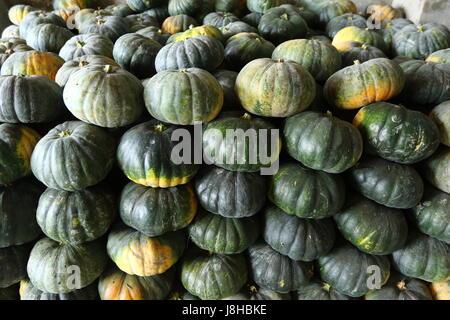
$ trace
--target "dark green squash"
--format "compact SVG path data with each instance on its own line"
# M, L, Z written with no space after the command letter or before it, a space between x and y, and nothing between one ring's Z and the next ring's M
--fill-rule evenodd
M246 1L240 0L216 0L215 3L214 11L219 12L231 12L237 16L240 17L242 13L247 12Z
M5 288L17 283L27 277L27 271L26 267L31 247L27 245L16 246L12 246L5 248L0 248L0 288Z
M296 300L351 300L352 298L341 293L332 287L328 284L317 279L314 280L298 289L296 293Z
M140 12L149 9L154 6L157 1L151 0L126 0L126 4L128 5L130 9L136 12Z
M232 218L228 218L201 210L197 215L193 222L188 227L188 233L191 240L200 248L214 253L225 254L237 254L244 251L255 242L259 235L259 221L254 217Z
M223 35L223 37L225 41L232 37L233 36L240 33L256 33L258 32L257 28L254 27L242 21L237 21L230 23L220 29Z
M441 143L447 146L450 146L450 101L447 101L440 104L433 108L430 114L430 118L436 123L439 129L440 135L440 139Z
M125 34L130 32L130 28L128 23L122 17L116 16L95 16L82 23L79 27L80 34L97 33L107 37L114 42L121 36Z
M184 163L178 165L172 162L171 157L172 150L178 143L171 140L172 134L178 127L172 126L166 126L155 120L152 120L135 126L130 129L122 136L117 152L117 158L119 166L126 176L133 182L147 186L165 188L187 183L194 176L198 169L198 165L194 164Z
M156 18L161 25L168 16L169 18L168 6L166 5L160 5L162 6L152 8L142 12L148 15L152 16Z
M170 34L163 31L159 28L157 27L151 26L138 30L136 33L144 36L152 40L156 41L163 46L165 45L167 41L170 36Z
M20 299L19 292L19 288L17 284L13 285L12 285L5 288L0 288L0 301L14 300L18 300Z
M413 167L392 162L376 157L366 157L354 167L349 170L348 179L351 185L360 193L366 197L378 203L388 207L403 209L411 208L417 205L422 198L424 190L423 180Z
M36 211L36 219L43 232L50 238L61 243L79 244L99 238L105 234L116 217L117 213L116 203L114 195L110 189L105 186L98 185L93 187L78 191L73 192L48 188L41 196L39 200L39 204Z
M277 7L290 2L289 0L247 0L247 8L252 12L259 13L263 13L265 12L271 8Z
M290 293L279 293L275 291L254 285L247 284L240 292L236 294L223 299L221 300L291 300Z
M199 68L190 68L178 70L167 70L160 72L151 78L145 87L144 92L145 105L150 114L155 118L161 121L174 124L185 125L191 125L201 122L208 122L214 119L218 115L222 108L223 104L223 92L222 88L216 79L208 72Z
M308 283L313 273L313 267L312 263L292 260L288 257L281 254L274 250L268 245L264 243L258 243L249 248L248 252L250 267L253 276L253 280L261 287L281 293L287 293L298 289Z
M267 187L265 177L257 173L247 172L231 171L213 166L206 166L196 175L195 186L196 192L201 206L207 211L229 218L240 218L252 216L259 212L265 204L265 196Z
M355 165L360 158L363 150L363 143L361 135L356 127L347 122L332 116L331 113L324 114L316 112L305 111L286 119L284 127L283 134L285 138L287 153L307 167L317 170L321 170L331 173L341 173Z
M39 24L29 28L25 38L29 46L33 48L37 51L58 53L67 41L75 35L72 32L64 27L62 27L49 23L45 23L43 24Z
M388 258L384 256L379 256L371 255L362 252L348 243L344 243L334 247L332 251L326 255L319 258L318 263L321 277L323 281L327 283L333 288L342 294L352 297L359 297L363 296L370 291L368 284L382 286L388 279L390 275L390 263ZM376 283L378 279L381 283Z
M387 255L404 246L408 232L408 226L407 221L402 211L382 206L370 200L355 194L347 203L345 207L337 214L333 216L337 226L342 235L357 248L365 253L377 255Z
M367 22L365 18L358 14L347 13L342 15L337 16L329 20L326 26L326 32L329 37L332 38L342 29L351 26L355 26L361 28L367 28Z
M124 17L123 20L128 24L130 28L130 32L134 33L135 32L139 30L150 26L159 27L160 25L157 19L154 17L144 13L138 13L140 14L135 14Z
M227 25L232 22L239 21L239 18L232 13L230 12L211 12L206 15L203 19L203 24L206 25L211 25L219 29Z
M43 238L36 243L31 251L27 266L27 272L31 282L36 288L42 291L50 293L68 293L86 287L95 281L103 271L107 262L107 256L105 250L103 241L99 240L84 243L79 245L61 244L48 238Z
M399 19L395 19L387 21L383 21L381 24L381 32L383 36L385 42L388 48L389 52L395 55L392 51L393 51L392 45L394 36L403 28L406 26L415 24L413 22L407 19L401 18L397 18Z
M387 58L383 51L373 46L365 44L362 44L358 42L350 41L348 45L340 51L342 59L342 63L344 67L353 65L355 61L365 62L373 59L380 58Z
M426 160L421 164L421 168L424 178L434 186L440 190L450 194L450 147L442 145L432 156Z
M219 69L212 73L221 86L223 90L224 96L224 107L228 109L229 108L233 108L240 109L239 103L240 103L234 89L237 76L238 76L238 72L223 69Z
M126 4L113 4L106 7L105 10L109 11L113 15L124 17L134 13L134 11Z
M409 110L404 107L384 102L380 102L370 104L360 110L354 118L353 123L360 131L363 137L365 147L367 152L381 157L388 160L404 164L412 164L424 160L433 154L439 146L439 132L437 127L433 121L421 112Z
M96 282L93 283L85 287L71 292L65 293L52 293L44 292L34 287L32 283L28 280L22 280L20 283L20 300L98 300L98 295L97 286Z
M67 121L50 130L39 142L36 147L31 158L31 168L36 178L50 188L59 189L70 191L80 190L98 183L106 177L113 165L114 161L115 143L110 135L101 128L78 121Z
M202 9L212 9L210 10L205 10L209 12L215 7L213 2L211 8L207 5L208 0L169 0L168 7L169 16L173 16L181 14L185 14L194 17L197 15L202 15ZM204 6L207 7L209 8L204 8Z
M322 219L336 214L343 206L345 199L345 188L341 177L323 172L307 169L296 163L286 163L281 165L277 173L273 175L268 194L270 201L287 213L295 215L301 218L307 218Z
M52 24L56 26L62 27L66 27L66 22L59 16L51 12L42 11L41 9L37 11L33 11L26 15L19 25L19 31L21 38L25 39L27 36L30 29L40 24Z
M320 23L325 27L329 21L334 18L341 16L345 14L355 14L357 11L356 5L352 1L348 0L333 0L325 3L325 5L320 9L319 14Z
M59 52L59 56L63 58L66 61L72 60L76 58L88 55L97 55L104 56L109 58L113 58L113 48L114 44L110 39L103 35L99 34L82 34L73 37L68 40L62 47Z
M325 254L330 251L333 246L335 238L335 229L333 221L330 219L315 220L311 219L302 219L292 215L287 214L277 207L272 206L265 209L263 219L263 237L266 243L270 245L273 249L284 255L294 260L308 261L312 261Z
M257 28L260 20L261 19L263 14L261 13L256 12L252 12L242 17L242 19L241 20L254 27Z
M120 201L120 213L122 221L127 225L151 237L158 236L169 232L178 230L183 228L190 224L197 212L197 200L191 184L187 184L169 188L150 188L130 182L124 188L121 194Z
M410 230L407 243L404 247L396 251L392 254L393 266L404 275L410 277L421 279L429 282L442 281L447 280L450 275L450 249L449 245L441 241L421 233L415 230Z
M248 274L246 260L243 254L228 255L216 254L193 249L185 257L181 265L181 281L185 289L194 296L197 296L203 300L213 300L222 299L238 293L247 281Z

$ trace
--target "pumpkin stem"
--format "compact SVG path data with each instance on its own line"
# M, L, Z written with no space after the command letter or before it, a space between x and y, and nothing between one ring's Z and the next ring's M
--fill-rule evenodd
M362 44L361 48L364 50L367 50L368 48L366 44Z
M83 60L81 61L80 61L78 65L79 67L83 67L89 64L87 61Z
M162 34L162 30L160 29L158 29L157 33L160 34Z
M281 15L280 18L286 20L290 19L289 18L288 14L286 13L285 13Z
M12 54L13 52L13 50L11 49L7 49L7 51L6 49L4 53L8 55Z
M186 69L180 69L179 72L186 73L190 72Z
M249 289L250 293L254 294L258 292L258 288L257 290L256 286L253 285L249 287Z
M193 29L195 26L192 24L190 24L188 28L189 29Z
M249 120L253 117L248 113L244 113L244 116L243 114L242 119L247 120Z
M276 59L275 62L279 63L283 63L284 61L284 59Z
M333 116L331 111L327 111L326 113L327 117L332 118Z
M323 283L323 285L322 287L325 291L329 292L331 288L331 286L327 283Z
M106 21L103 19L98 19L97 22L98 25L104 24Z
M422 25L418 25L417 27L417 31L420 32L424 32L424 29Z
M72 134L72 131L70 130L64 130L59 133L59 137L63 138L64 137L68 136Z
M110 65L105 65L103 69L105 71L103 72L110 73L113 71L113 67Z
M403 291L407 289L406 283L403 280L399 282L396 285L396 286L399 290Z
M80 48L84 46L86 44L82 41L77 41L76 44L77 47Z
M359 65L362 63L358 60L355 60L354 63L355 65Z
M164 132L162 131L166 130L166 126L164 124L160 123L154 126L154 130L158 132Z
M42 18L46 16L45 13L39 13L38 17Z

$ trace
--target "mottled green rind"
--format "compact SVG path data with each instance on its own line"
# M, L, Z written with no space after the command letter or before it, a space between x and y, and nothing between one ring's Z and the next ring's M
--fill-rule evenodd
M5 288L17 283L27 277L27 271L26 267L29 256L30 250L31 249L29 245L23 245L19 246L12 246L5 248L0 248L0 288Z
M32 283L28 280L23 280L20 285L20 300L98 300L98 296L97 285L95 282L81 289L76 290L72 292L64 293L52 293L44 292L34 287Z
M441 143L445 145L450 146L450 101L446 101L433 108L430 114L430 118L437 124L439 130Z
M432 156L426 160L421 164L421 168L424 178L434 186L440 190L450 194L450 147L445 146L441 145L439 149Z
M341 293L327 284L321 281L315 279L308 284L304 286L297 290L296 295L296 300L351 300L352 298Z
M328 21L326 28L326 32L329 37L332 38L336 35L337 32L346 27L351 26L356 26L360 28L367 28L367 22L365 18L357 14L347 13L342 15L335 17Z

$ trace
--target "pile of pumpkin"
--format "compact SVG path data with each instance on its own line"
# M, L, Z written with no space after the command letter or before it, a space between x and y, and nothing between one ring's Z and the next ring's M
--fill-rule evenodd
M55 0L53 13L21 4L8 11L12 25L3 31L0 48L0 299L22 299L274 299L449 299L450 247L450 30L439 24L417 25L404 18L400 10L376 4L369 7L368 16L357 14L355 4L348 0L158 0L127 0L128 4L92 9L88 0ZM243 155L236 152L238 146L208 134L208 129L281 130L268 162L258 157L260 144L252 149L247 138ZM195 123L203 123L202 152L213 160L211 164L173 163L171 155L177 143L171 135L178 129L192 130ZM279 170L270 176L261 175L260 170L278 162Z

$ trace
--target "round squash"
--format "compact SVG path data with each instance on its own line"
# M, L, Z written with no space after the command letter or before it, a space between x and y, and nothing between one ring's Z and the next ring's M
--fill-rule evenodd
M269 9L272 8L277 7L290 2L289 0L247 0L247 8L252 12L259 13L263 13Z
M167 17L169 17L168 7L169 6L160 4L162 6L152 8L145 11L143 12L148 15L156 18L161 25Z
M379 49L373 46L353 41L349 41L345 43L341 43L342 45L340 52L342 59L342 64L344 67L353 65L355 61L365 62L373 59L380 58L387 58L387 56Z
M351 297L342 294L328 284L316 279L304 286L297 290L296 295L297 300L351 300Z
M246 23L256 28L257 28L260 20L263 14L261 13L256 12L252 12L242 17L242 19L241 20Z
M393 51L392 45L394 36L404 27L408 25L413 25L414 23L407 19L399 18L394 20L386 21L381 23L381 33L388 49L390 54L395 55Z
M439 281L435 282L431 282L430 289L434 300L450 300L450 282L448 281Z
M441 146L432 156L422 163L422 168L423 176L434 186L440 190L450 194L450 147L445 146L441 145Z
M228 24L220 29L223 35L223 37L225 41L232 37L233 36L240 33L257 33L258 31L256 28L242 21L237 21Z
M34 287L32 283L28 280L22 280L20 283L20 300L98 300L98 295L97 286L95 282L91 284L86 287L70 292L66 293L52 293L44 292Z
M111 58L113 57L113 48L114 44L110 39L100 34L81 34L73 37L66 42L59 52L59 56L68 61L80 57L87 55L99 55Z
M127 5L134 11L137 12L143 11L149 9L155 5L156 1L152 0L126 0Z
M26 38L29 30L30 29L40 24L53 24L53 25L65 28L67 23L59 16L51 12L41 11L43 10L38 10L29 13L23 18L19 25L19 31L21 38Z
M70 191L80 190L98 183L105 178L111 169L114 161L115 143L109 134L102 129L79 121L67 121L50 130L39 142L36 146L31 158L31 168L35 177L48 187Z
M319 14L320 23L325 27L329 21L334 18L346 14L355 14L357 11L356 5L352 1L348 0L330 0L320 9Z
M58 26L50 23L46 23L42 24L39 24L28 29L25 39L28 45L33 48L37 51L46 52L53 52L58 53L67 41L75 35L69 30L63 27Z
M336 33L333 39L332 45L336 47L340 51L346 41L352 41L359 42L363 44L367 44L376 47L384 52L387 52L387 47L382 35L373 30L366 28L360 28L356 26L350 26L342 29Z
M191 185L189 184L168 188L150 188L130 182L124 188L121 194L120 201L120 213L122 221L127 225L151 237L159 236L169 232L178 230L183 228L190 224L194 217L197 211L197 202L195 194Z
M100 34L109 38L113 43L121 36L131 31L128 23L121 17L115 16L97 16L91 18L84 22L80 24L79 30L81 34L96 33Z
M119 16L121 17L125 17L134 13L134 11L126 4L113 4L106 7L105 10L109 11L113 15Z
M367 22L365 18L357 14L347 13L333 18L327 23L326 29L326 33L330 38L334 38L334 37L340 30L350 26L355 26L363 29L367 27Z
M404 107L384 102L379 102L368 105L360 110L354 118L353 123L360 131L363 137L365 147L367 152L381 157L388 160L404 164L412 164L424 160L433 154L439 146L439 132L437 127L432 120L422 113L417 111L409 110Z
M100 18L104 16L111 16L112 14L111 12L104 9L98 9L86 8L76 12L71 22L72 22L72 27L76 28L76 29L80 30L81 26L81 25L90 20L94 20Z
M174 16L170 16L164 20L163 25L162 23L161 29L165 32L172 34L183 32L187 30L192 26L198 26L198 22L193 18L189 16L184 14Z
M450 64L450 48L446 48L448 49L444 49L436 51L428 56L426 60L426 61L431 62L439 63Z
M36 144L41 137L37 132L32 129L22 125L8 124L4 123L0 125L0 185L6 185L12 183L21 178L25 177L31 173L30 166L30 161L33 150Z
M29 51L33 50L32 48L23 43L17 42L4 41L0 41L0 69L2 65L13 53L18 52Z
M11 22L16 25L19 25L20 23L28 13L39 10L39 9L29 5L18 4L13 6L9 8L8 13L8 17Z
M206 15L203 19L203 25L211 25L219 29L227 25L232 22L239 21L239 18L232 13L230 12L211 12Z
M170 34L163 31L159 28L158 27L150 26L136 31L136 34L139 34L144 36L155 41L156 41L163 46L165 45L167 41L170 36Z
M27 272L26 267L31 247L28 245L22 245L20 246L12 246L4 248L0 248L0 288L5 288L15 284L27 277Z
M219 83L223 90L224 96L224 110L227 107L233 108L240 109L239 100L236 94L234 89L237 76L238 76L238 72L223 69L219 69L212 73L212 74L216 79Z
M133 33L139 30L150 26L159 27L160 25L156 18L152 16L148 15L144 13L139 13L141 14L135 14L124 17L123 20L128 24L130 28L130 32Z
M216 0L215 3L214 11L219 12L231 12L237 16L239 16L247 10L246 5L247 0Z

